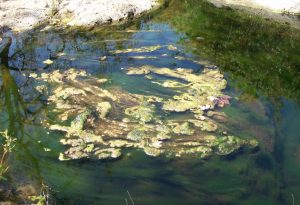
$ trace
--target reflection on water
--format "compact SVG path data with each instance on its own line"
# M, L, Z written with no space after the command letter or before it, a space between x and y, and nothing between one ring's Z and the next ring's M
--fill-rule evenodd
M217 9L202 0L193 0L183 2L177 1L171 1L167 10L157 17L156 21L165 21L165 18L173 26L187 35L189 41L184 43L189 49L193 49L193 52L216 62L229 76L236 86L242 88L243 92L250 93L254 95L258 94L279 99L281 96L298 101L300 97L299 93L300 89L299 79L300 65L299 51L300 37L299 30L256 16L249 14L245 14L229 9Z
M238 24L232 11L223 11L219 14L220 10L195 1L184 3L173 1L168 8L152 21L140 24L138 30L133 26L126 31L109 28L91 32L67 32L51 30L38 32L24 40L20 38L8 63L12 71L1 64L1 101L0 130L8 129L10 135L18 138L18 145L10 157L11 167L15 183L34 180L40 187L44 184L49 186L58 204L124 204L129 192L136 204L268 204L292 204L293 197L296 205L300 199L297 195L300 191L300 168L299 131L300 110L297 104L299 97L299 73L297 69L299 62L296 51L299 47L293 45L298 41L299 31L282 31L280 26L269 27L253 30L253 34L244 35L248 30L242 26L250 23L257 27L257 23L246 18L240 20L248 23ZM51 107L47 107L47 99L35 91L32 85L38 83L27 77L34 72L41 73L57 69L64 70L72 67L85 70L97 77L105 77L111 79L108 87L121 86L128 91L140 94L158 93L163 96L172 94L172 91L163 93L158 85L149 83L142 77L125 75L122 69L147 65L174 68L190 68L196 71L211 66L198 56L214 59L229 77L229 84L226 94L234 97L230 105L221 110L229 116L226 125L230 133L235 135L256 137L260 143L260 150L251 153L241 149L238 154L227 157L212 156L208 161L195 158L171 159L164 157L155 158L147 156L141 151L128 150L122 159L114 161L78 161L60 162L57 155L64 149L59 143L62 133L50 132L45 127L43 116L48 115L51 121ZM140 54L149 58L136 58L137 54L114 55L111 51L118 49L159 45L164 47L154 52ZM168 23L187 33L176 33ZM47 65L42 62L50 58L54 64ZM178 46L178 50L167 49L167 45ZM197 47L196 55L189 51ZM277 38L277 30L282 36ZM274 47L279 40L284 41ZM229 21L228 28L224 21ZM288 72L279 71L286 68ZM289 40L289 35L295 36ZM231 32L231 35L222 35Z

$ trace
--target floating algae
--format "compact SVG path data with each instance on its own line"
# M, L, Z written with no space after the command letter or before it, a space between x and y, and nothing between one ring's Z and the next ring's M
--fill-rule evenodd
M187 122L185 122L181 124L177 123L175 125L173 129L173 132L176 134L191 135L195 134L194 133L194 130L191 128L189 123Z
M155 111L155 106L148 103L144 103L144 104L137 106L129 108L128 107L125 111L125 114L132 117L133 119L138 120L144 122L150 122L155 120L155 115L154 117Z
M116 50L113 52L112 52L113 54L132 53L132 52L135 53L143 53L152 52L160 49L161 48L163 47L159 45L155 45L157 46L151 46L135 48L131 48L120 50Z
M35 79L51 83L46 87L49 94L49 103L55 107L54 111L59 118L63 113L62 126L60 123L49 125L49 129L64 132L65 136L60 142L67 147L65 151L61 153L59 159L63 160L80 159L115 159L121 157L123 148L134 148L142 150L149 156L155 156L165 155L171 157L196 156L200 158L207 158L213 154L224 155L231 154L245 146L252 147L258 146L257 141L252 139L243 139L233 136L219 136L218 123L211 118L219 113L215 109L219 102L214 100L226 96L221 92L227 85L220 71L204 69L202 73L195 73L189 69L182 69L156 68L148 66L138 68L128 68L127 75L143 75L152 74L173 78L173 80L168 79L160 80L162 87L168 87L177 91L178 95L163 98L153 95L143 95L133 94L119 88L103 89L103 85L108 80L95 78L80 70L55 71L41 76L35 76ZM157 115L162 112L168 113L177 112L190 112L193 113L184 119L168 118ZM70 124L66 126L66 119L73 119ZM219 114L225 118L225 115Z
M185 92L179 95L173 96L173 98L165 101L162 108L167 111L182 112L197 110L207 110L214 109L217 104L218 106L218 99L224 98L225 94L222 94L222 90L226 88L226 82L223 77L219 70L204 69L202 73L197 75L192 72L192 70L179 68L178 69L162 68L157 68L149 66L145 66L138 68L130 68L126 71L128 75L144 75L152 73L164 76L186 81L185 85L180 82L166 80L164 83L158 83L164 87L168 87L177 88L185 87Z

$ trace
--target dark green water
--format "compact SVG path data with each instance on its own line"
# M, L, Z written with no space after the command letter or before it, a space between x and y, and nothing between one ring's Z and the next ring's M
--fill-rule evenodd
M168 7L158 13L149 21L144 20L135 22L127 28L103 28L87 32L53 30L36 32L29 38L20 43L6 65L1 65L2 86L0 107L2 111L0 117L0 130L8 129L10 134L19 138L16 148L9 158L13 178L10 179L13 184L23 180L33 180L40 184L46 184L57 204L126 204L125 198L130 201L127 190L136 204L160 204L164 205L187 204L215 205L220 204L267 205L296 204L300 203L300 121L299 92L300 88L299 49L299 31L264 20L247 16L228 10L219 10L197 0L188 2L172 1ZM38 123L43 113L51 113L51 108L47 107L42 97L29 92L33 83L20 74L19 68L24 75L34 72L47 72L57 69L62 70L70 68L84 69L95 76L110 78L109 86L119 86L128 91L139 94L155 94L163 97L173 94L171 90L164 90L141 77L127 76L122 69L133 66L152 65L157 67L202 69L203 65L196 63L209 60L223 71L228 81L228 87L224 93L234 97L230 105L222 109L228 116L229 120L226 125L231 134L242 136L251 136L257 138L260 143L260 149L254 152L241 151L233 156L225 157L214 156L207 160L203 160L195 158L171 159L164 157L151 157L138 150L127 150L128 154L116 161L74 161L62 162L58 160L59 153L65 148L58 142L62 136L56 132L50 132ZM161 49L150 53L110 55L110 50L136 47L162 45ZM133 59L137 55L158 57L155 59ZM45 59L51 59L55 62L47 67L42 63ZM168 44L178 47L176 51L167 50ZM99 61L98 57L103 55L107 56L107 61ZM57 56L62 51L64 56ZM175 56L183 57L180 61ZM45 148L52 150L46 153ZM33 109L28 109L32 103ZM137 32L125 32L130 30Z

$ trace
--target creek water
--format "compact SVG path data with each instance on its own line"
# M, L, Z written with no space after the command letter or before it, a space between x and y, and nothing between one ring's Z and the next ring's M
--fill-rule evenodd
M143 19L123 28L105 27L90 31L78 31L58 29L40 30L25 39L20 38L15 47L10 50L11 55L7 63L1 64L2 93L1 100L0 130L8 130L10 135L18 137L18 143L9 157L11 184L29 181L37 181L47 186L57 204L134 204L160 204L233 204L262 204L266 205L297 204L300 200L300 147L299 69L299 54L295 53L299 45L290 50L280 43L286 39L293 44L298 42L299 38L285 37L265 46L264 42L269 40L266 36L274 34L255 33L247 39L242 39L244 30L237 26L237 20L229 17L216 21L214 27L208 27L202 22L210 18L211 13L204 13L203 8L209 7L209 12L233 13L225 8L221 10L202 3L196 8L192 9L192 3L174 2L150 19ZM147 156L142 150L131 148L125 150L122 158L114 160L80 160L60 161L57 156L66 148L58 142L64 135L59 132L50 131L40 124L41 118L46 115L50 123L55 121L51 113L52 107L45 104L43 98L27 91L32 89L26 76L33 73L39 73L72 68L85 70L96 78L109 78L106 88L119 87L131 93L163 97L175 95L172 89L164 89L141 76L129 76L123 71L130 67L139 67L145 65L172 68L188 68L198 73L206 67L218 66L224 74L228 84L224 93L232 97L230 104L219 109L229 117L225 125L231 134L243 137L255 137L259 142L259 149L252 151L242 150L227 157L214 155L207 159L201 159L197 157L171 158L164 156L155 157ZM117 49L137 48L160 45L159 49L149 52L136 53L132 52L115 55L110 54ZM253 44L259 44L259 53L250 45L246 53L239 47L234 51L234 40L240 37L240 41L248 41ZM219 27L223 28L223 37L230 46L222 48L222 42L216 42L220 34ZM290 55L293 60L286 62L276 56ZM263 48L277 49L279 54L274 55ZM197 8L202 21L193 19ZM238 28L240 33L234 33L232 39L228 33ZM50 58L54 62L48 66L42 62ZM274 69L288 69L278 73ZM277 32L269 30L266 23L266 32ZM299 36L299 31L289 31L294 32ZM217 16L210 20L223 17ZM104 55L105 59L99 60ZM230 59L234 55L235 60Z

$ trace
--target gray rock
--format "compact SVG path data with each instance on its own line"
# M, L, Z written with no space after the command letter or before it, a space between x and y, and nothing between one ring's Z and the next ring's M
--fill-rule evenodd
M91 26L129 18L129 19L150 9L156 4L156 0L125 0L127 1L119 0L59 0L13 0L15 1L0 0L0 28L6 26L15 31L23 31L33 29L36 25L48 20L56 22L60 21L69 24L67 25L86 26Z
M0 56L1 58L5 56L3 55L7 55L9 47L11 43L11 39L7 37L3 37L5 38L0 38Z

